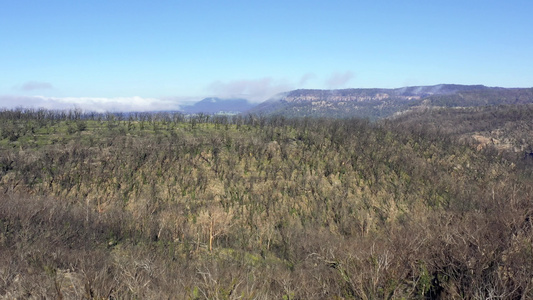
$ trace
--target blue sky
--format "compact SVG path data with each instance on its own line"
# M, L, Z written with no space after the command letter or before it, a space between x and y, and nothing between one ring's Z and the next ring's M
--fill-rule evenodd
M67 108L78 107L90 110L133 110L176 109L182 104L209 96L242 97L259 102L279 92L300 88L354 88L377 87L390 88L413 85L430 85L443 83L474 84L509 87L533 87L533 1L439 1L209 1L112 1L0 0L0 107L39 106L50 108Z

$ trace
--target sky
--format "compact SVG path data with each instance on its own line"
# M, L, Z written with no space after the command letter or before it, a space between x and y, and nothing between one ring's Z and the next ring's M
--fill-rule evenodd
M533 0L492 1L483 0L329 1L300 0L242 1L204 0L184 1L93 0L85 1L0 0L0 108L27 107L41 107L51 109L68 109L77 108L94 111L131 111L172 110L206 97L237 97L261 102L278 93L301 88L324 89L357 88L391 88L448 83L511 87L533 87Z

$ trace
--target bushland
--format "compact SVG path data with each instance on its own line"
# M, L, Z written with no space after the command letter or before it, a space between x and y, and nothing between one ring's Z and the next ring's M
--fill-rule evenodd
M479 144L464 135L473 131L425 126L432 118L413 123L401 118L376 123L358 119L295 119L278 116L222 116L170 114L99 114L20 109L0 111L0 295L6 298L68 298L295 299L404 299L493 298L524 299L533 297L532 162L520 152ZM522 114L518 120L501 121L512 128L511 124L532 124L531 114ZM515 141L527 149L527 138Z

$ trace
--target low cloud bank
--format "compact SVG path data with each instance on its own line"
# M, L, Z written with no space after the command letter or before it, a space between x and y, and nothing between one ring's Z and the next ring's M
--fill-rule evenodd
M344 72L336 72L324 80L320 86L312 87L308 87L312 82L316 82L318 77L315 73L310 72L301 76L297 82L293 82L285 80L278 80L268 77L257 79L249 79L235 80L227 82L223 81L215 81L206 87L206 91L217 97L224 98L244 98L256 103L264 101L279 93L290 91L299 88L324 88L333 89L344 88L348 86L350 82L356 76L350 71Z
M253 102L261 102L266 100L273 95L293 89L293 85L283 81L277 81L267 76L266 78L251 80L246 79L227 82L217 81L211 83L207 88L208 91L221 98L242 98L247 99Z
M104 112L162 111L170 111L179 110L181 106L190 105L200 100L202 97L173 97L149 98L136 96L132 97L60 97L38 96L8 95L0 95L0 109L27 108L43 108L53 110L81 109L85 111ZM221 98L243 98L256 103L267 100L277 94L304 87L317 80L317 75L310 72L301 76L297 82L275 79L271 77L266 77L258 79L245 79L229 81L214 81L205 88L206 96L213 96ZM322 83L328 88L343 88L354 78L354 74L349 71L334 73ZM15 90L27 92L38 90L54 89L51 83L36 81L29 81L20 86Z
M104 112L120 112L143 111L176 110L180 109L180 102L175 99L165 99L136 97L118 97L110 98L88 97L55 97L33 96L8 96L0 96L0 108L5 108L10 109L19 107L26 108L43 108L52 110L75 109L81 109L85 111Z

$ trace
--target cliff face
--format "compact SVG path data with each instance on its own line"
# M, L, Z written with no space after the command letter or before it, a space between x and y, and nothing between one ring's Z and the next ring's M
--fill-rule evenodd
M336 94L322 95L315 93L305 93L307 94L294 95L290 95L285 98L287 102L291 102L320 101L337 102L344 101L354 101L358 102L371 101L381 101L387 99L391 97L388 93L378 93L374 95L355 94L341 95Z
M279 94L255 107L248 113L271 114L279 114L289 116L306 116L329 117L359 117L373 119L377 119L390 116L417 106L445 106L464 107L490 105L523 103L533 103L533 89L509 89L494 87L488 87L480 85L464 85L443 84L432 86L417 86L392 89L359 89L321 90L301 89Z
M331 90L297 90L289 92L285 97L286 102L317 101L317 100L330 101L354 101L358 102L373 101L381 101L389 99L416 100L434 95L448 95L460 92L493 90L502 88L492 88L479 85L448 85L442 84L433 86L421 86L405 87L394 89L353 89Z

